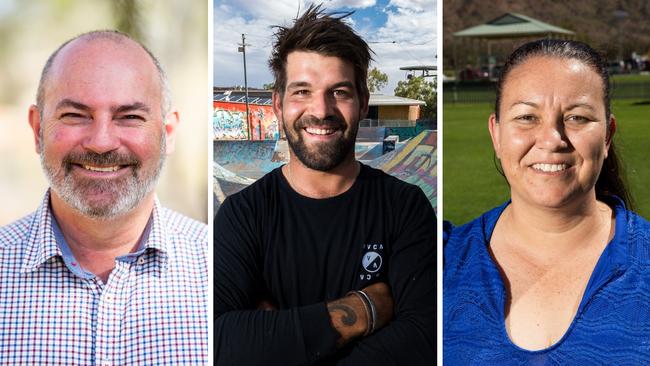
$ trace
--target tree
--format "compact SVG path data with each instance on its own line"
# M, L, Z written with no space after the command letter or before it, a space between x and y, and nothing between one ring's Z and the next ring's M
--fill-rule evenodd
M262 88L266 90L273 90L274 88L274 82L270 82L272 83L267 83L263 84L263 87Z
M369 91L372 93L376 92L383 88L388 82L388 76L384 73L381 72L378 68L374 67L368 72L368 76L367 81Z
M437 101L436 85L435 78L433 82L426 81L424 77L420 76L421 77L412 77L406 81L399 81L393 93L397 96L425 101L426 105L422 107L421 114L421 118L428 118L433 119L436 117Z

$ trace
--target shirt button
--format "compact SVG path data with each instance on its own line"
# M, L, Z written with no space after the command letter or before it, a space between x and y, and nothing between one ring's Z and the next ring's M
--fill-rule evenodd
M106 295L105 298L106 300L110 301L114 298L110 295Z
M139 265L143 265L145 263L145 259L143 257L139 257L137 261L137 262Z
M101 364L103 366L111 366L111 362L107 360L103 360Z

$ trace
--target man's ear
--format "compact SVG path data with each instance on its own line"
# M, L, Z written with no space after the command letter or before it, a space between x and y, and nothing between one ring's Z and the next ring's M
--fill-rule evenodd
M283 131L283 127L282 104L282 98L280 94L276 91L272 91L272 107L278 123L278 131Z
M166 136L166 154L169 155L175 151L175 146L176 130L180 122L179 113L175 108L172 108L170 112L166 115L163 122L163 126L165 130Z
M488 123L488 127L492 142L495 153L497 158L500 158L500 133L499 129L500 127L496 117L495 113L491 113Z
M40 133L41 123L41 115L39 110L36 105L30 105L28 113L28 122L33 132L34 137L35 149L36 153L39 154L41 153L41 146L42 142L40 141L41 137Z
M361 105L360 116L359 120L361 120L366 118L369 110L369 93L363 96L360 101Z

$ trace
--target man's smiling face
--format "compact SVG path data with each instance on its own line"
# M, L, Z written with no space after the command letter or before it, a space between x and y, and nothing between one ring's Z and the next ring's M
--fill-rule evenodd
M37 145L43 167L52 188L52 194L87 216L100 218L109 218L129 212L146 196L152 192L160 172L166 153L166 137L163 126L161 81L154 63L144 49L131 40L95 39L86 40L82 38L74 41L64 47L55 58L44 84L44 97L40 112L40 122L34 133L38 135Z
M355 83L354 69L351 64L337 57L324 56L315 52L294 51L287 56L286 69L287 80L283 96L274 95L274 110L282 124L290 147L294 155L306 166L314 170L328 171L336 167L347 159L354 159L354 146L360 118L365 117L366 104L360 98Z

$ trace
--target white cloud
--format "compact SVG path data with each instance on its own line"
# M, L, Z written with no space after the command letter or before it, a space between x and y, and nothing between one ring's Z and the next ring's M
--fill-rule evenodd
M215 5L214 18L214 85L221 86L243 85L243 71L242 54L236 51L241 41L241 33L246 33L247 53L247 66L249 87L260 87L265 83L273 82L267 64L272 46L272 25L289 25L296 15L299 1L301 12L309 5L305 2L296 0L282 0L270 3L253 0L244 0L236 1L224 0ZM390 4L383 9L376 10L386 12L387 22L379 28L373 27L363 18L351 23L376 52L374 65L389 76L389 83L382 92L386 94L392 94L397 82L405 79L406 72L398 69L404 66L435 64L436 46L436 5L435 0L391 0ZM358 8L375 5L375 0L332 0L324 5L329 9L336 9L339 3L345 2L345 6Z
M370 7L375 6L376 2L375 0L329 0L323 4L328 8L339 8L344 7L356 9L361 9Z
M391 0L390 4L383 10L387 16L386 24L370 33L362 33L368 40L379 42L371 45L376 54L375 66L388 75L389 79L388 85L381 91L385 94L392 94L399 80L405 80L406 72L398 69L401 67L423 65L435 65L436 49L436 2L431 0L408 1L404 0Z
M389 5L395 6L399 8L408 9L416 11L428 11L432 10L435 11L436 5L435 0L391 0Z

